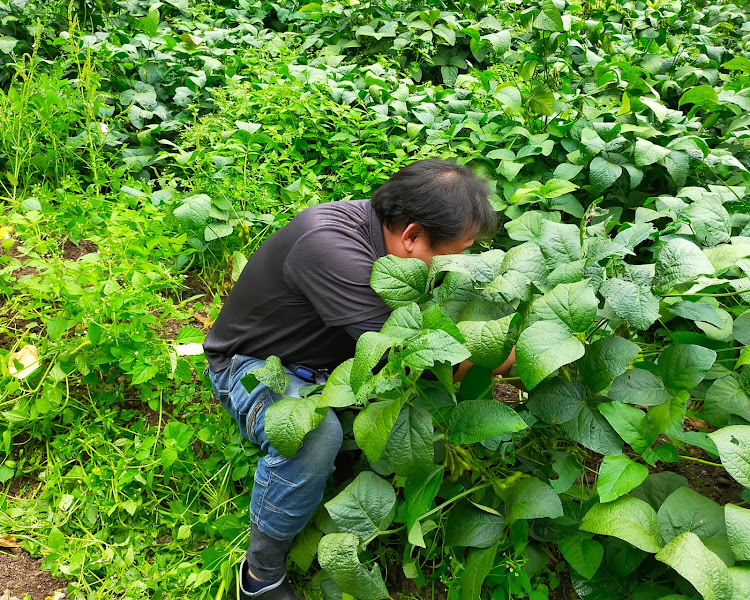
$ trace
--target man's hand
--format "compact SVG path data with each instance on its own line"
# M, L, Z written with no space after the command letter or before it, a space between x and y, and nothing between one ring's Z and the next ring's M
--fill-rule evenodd
M492 378L503 377L507 377L512 367L516 363L515 352L515 347L513 347L507 360L501 365L492 371ZM454 375L453 382L461 382L469 370L474 365L469 361L463 361ZM510 382L516 387L525 391L525 390L520 382Z

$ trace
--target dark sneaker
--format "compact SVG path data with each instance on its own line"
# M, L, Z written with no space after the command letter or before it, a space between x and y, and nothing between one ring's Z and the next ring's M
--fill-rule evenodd
M240 584L240 589L239 600L305 600L295 594L287 581L285 576L276 582L254 582L253 591L247 589L246 578L242 576L247 572L246 561L243 560L238 570L238 577Z

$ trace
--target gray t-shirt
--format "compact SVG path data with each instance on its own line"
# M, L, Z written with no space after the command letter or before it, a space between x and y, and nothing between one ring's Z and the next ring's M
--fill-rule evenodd
M390 313L390 309L369 285L373 262L386 254L381 223L367 199L326 203L307 208L259 247L251 257L229 295L204 344L205 355L212 370L218 372L229 366L232 356L238 354L263 358L278 355L284 364L301 364L316 369L331 369L354 355L356 340L352 330L364 324L363 330L378 330Z

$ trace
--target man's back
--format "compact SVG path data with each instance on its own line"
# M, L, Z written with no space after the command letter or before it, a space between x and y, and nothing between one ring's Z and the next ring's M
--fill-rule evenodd
M390 310L368 285L374 261L386 254L381 222L372 208L369 199L316 205L305 210L272 236L253 254L227 299L221 313L204 343L205 353L213 371L219 371L227 367L235 354L265 358L271 355L279 356L285 364L300 363L315 369L331 369L354 354L355 339L344 330L344 326L381 317L384 322Z

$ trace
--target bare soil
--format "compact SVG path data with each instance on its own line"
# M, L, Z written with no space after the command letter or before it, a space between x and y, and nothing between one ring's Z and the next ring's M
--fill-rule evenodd
M63 257L67 260L75 261L88 254L98 252L98 247L93 242L86 240L80 240L77 244L69 239L66 239L63 245Z
M493 395L494 399L508 403L518 403L520 400L520 390L508 383L498 382L493 389Z
M65 590L67 586L67 581L53 578L48 571L40 570L41 559L32 559L22 548L12 548L0 547L0 598L7 594L8 598L15 596L22 599L26 594L33 600L43 600L54 597L57 593Z

